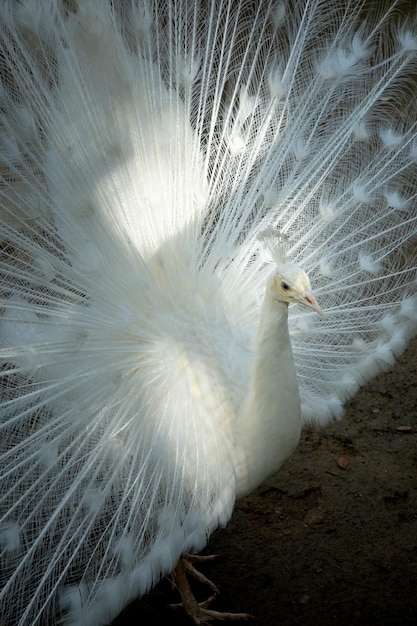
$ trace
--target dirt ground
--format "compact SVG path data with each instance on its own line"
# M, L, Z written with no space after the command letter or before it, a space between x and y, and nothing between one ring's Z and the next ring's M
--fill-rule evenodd
M275 475L264 483L255 493L238 503L229 525L212 536L206 552L220 555L216 561L199 568L220 587L220 594L212 609L252 613L261 626L398 626L417 626L417 340L413 341L392 372L380 376L362 389L347 407L344 420L325 429L304 431L297 451ZM190 624L184 615L166 608L168 603L178 601L167 579L147 596L129 606L113 626ZM203 599L207 593L205 589L197 588L197 595Z

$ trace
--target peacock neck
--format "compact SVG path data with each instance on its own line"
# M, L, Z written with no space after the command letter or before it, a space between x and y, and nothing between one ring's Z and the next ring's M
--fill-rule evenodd
M295 448L299 440L301 425L300 401L288 327L288 304L275 299L268 284L263 304L255 349L254 360L248 394L237 419L235 435L235 464L237 479L237 497L242 496L254 489L268 476L278 469Z

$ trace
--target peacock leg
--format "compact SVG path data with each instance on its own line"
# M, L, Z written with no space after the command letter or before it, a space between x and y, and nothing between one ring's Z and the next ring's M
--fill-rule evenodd
M221 612L208 609L209 604L214 600L218 593L216 585L202 574L192 565L191 561L197 561L212 560L215 556L199 557L191 555L181 558L173 572L173 577L174 583L182 599L182 603L170 605L173 608L183 608L194 624L200 625L215 621L247 620L254 619L252 615L245 613L237 613ZM208 585L214 593L208 599L203 602L199 603L196 599L191 589L187 576L187 574L192 576L204 584Z

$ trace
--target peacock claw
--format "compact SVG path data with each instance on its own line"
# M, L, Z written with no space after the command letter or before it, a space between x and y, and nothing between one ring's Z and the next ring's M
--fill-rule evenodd
M205 556L185 555L179 561L173 572L173 577L175 585L182 599L181 603L168 605L174 609L183 608L194 624L199 625L209 624L212 621L245 621L255 619L252 615L245 613L235 613L214 611L207 608L216 597L219 591L216 585L197 570L190 562L195 561L201 562L215 559L216 555ZM214 593L203 602L198 602L193 593L187 578L188 573L200 582L209 586Z
M214 598L219 592L218 587L209 579L192 565L193 562L202 563L216 559L218 555L201 555L185 554L182 558L185 568L186 574L190 575L198 581L203 584L208 586L214 593L214 595L210 597Z

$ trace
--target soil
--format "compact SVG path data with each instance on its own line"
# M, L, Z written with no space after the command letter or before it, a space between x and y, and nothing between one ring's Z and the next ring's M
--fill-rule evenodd
M343 420L324 429L304 430L296 453L253 494L239 502L229 525L212 536L205 552L220 555L215 561L202 565L198 568L219 586L220 594L210 608L222 611L248 612L256 616L254 623L264 626L398 626L417 626L417 340L414 340L392 371L380 376L364 387L348 405ZM180 609L175 612L166 605L179 601L169 580L165 580L147 596L130 605L112 626L191 624ZM200 599L207 597L208 591L197 583L194 590Z

